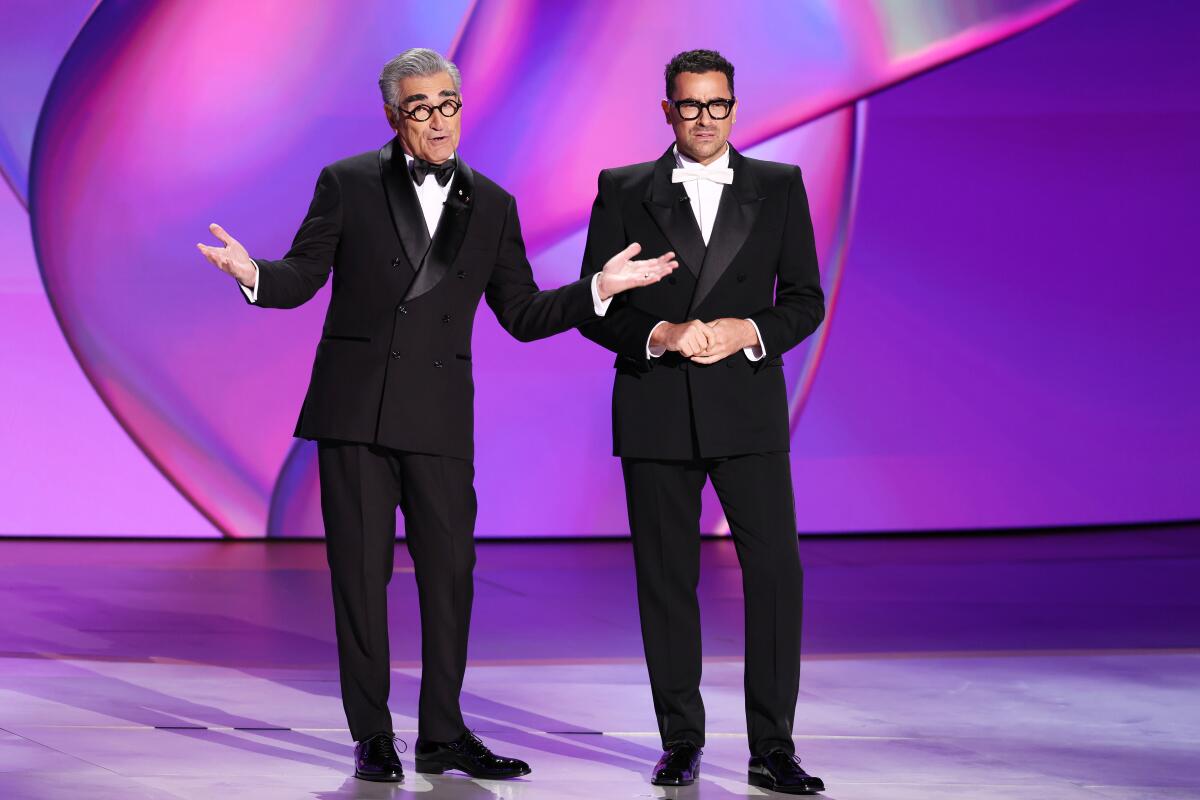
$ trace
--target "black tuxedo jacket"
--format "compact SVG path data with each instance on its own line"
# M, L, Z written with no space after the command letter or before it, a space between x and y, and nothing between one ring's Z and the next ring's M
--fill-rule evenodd
M310 299L327 280L332 264L333 291L295 435L301 438L373 443L400 450L465 458L473 457L473 384L471 364L471 335L475 313L483 295L504 329L526 342L567 330L595 316L588 278L551 291L539 292L527 260L514 198L459 158L447 202L431 242L400 144L394 139L384 147L330 164L321 170L312 203L288 253L282 260L256 260L260 268L257 306L292 309Z
M601 171L590 221L582 272L585 278L603 267L605 256L637 240L648 257L673 249L681 266L665 281L616 296L606 315L579 327L582 334L616 353L613 410L614 453L621 457L664 459L706 458L789 450L790 438L786 387L782 373L783 355L812 333L824 319L824 302L807 199L799 167L744 157L731 147L729 164L735 173L733 183L724 187L710 240L706 248L683 185L670 182L676 163L671 148L657 161ZM753 319L760 331L767 358L753 363L740 352L709 366L695 364L674 353L648 360L646 352L647 337L658 322L710 321L724 317Z

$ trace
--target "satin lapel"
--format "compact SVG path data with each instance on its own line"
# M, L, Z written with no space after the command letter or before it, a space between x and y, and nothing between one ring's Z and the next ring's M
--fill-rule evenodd
M694 215L685 189L682 184L673 184L670 179L676 164L672 148L668 148L667 152L655 163L651 183L644 202L645 207L671 245L679 261L697 277L701 274L701 267L705 258L705 247L700 229ZM658 257L659 253L642 252L641 257L646 258Z
M734 170L734 181L722 193L716 217L689 311L689 317L698 308L726 271L743 246L754 225L761 207L762 199L752 173L745 159L731 145L729 165Z
M443 209L425 261L404 298L406 303L434 288L445 276L456 258L466 233L473 203L474 187L473 171L457 154L458 161L450 187L450 192Z
M429 234L402 150L394 138L381 148L379 157L381 177L394 227L413 272L418 270L429 247Z

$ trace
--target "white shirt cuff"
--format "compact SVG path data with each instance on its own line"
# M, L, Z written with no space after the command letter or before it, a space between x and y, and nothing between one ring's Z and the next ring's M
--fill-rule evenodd
M651 330L647 338L646 348L647 358L657 358L662 356L666 351L666 346L652 346L650 342L653 336L654 331L660 326L667 323L665 320L657 323Z
M598 283L601 273L598 272L594 274L591 283L591 291L594 307L594 311L597 316L605 316L614 296L611 296L604 300L600 299L598 287Z
M255 269L254 281L252 287L247 287L239 281L238 285L242 290L249 302L253 304L257 302L257 298L259 283L259 268L256 262L252 259Z
M765 350L761 333L756 323L750 319L746 319L754 328L759 344L749 347L743 349L743 353L751 362L758 361L765 357Z

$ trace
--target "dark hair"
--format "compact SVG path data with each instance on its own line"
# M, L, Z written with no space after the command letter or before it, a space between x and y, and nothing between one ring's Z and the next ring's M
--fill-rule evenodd
M734 66L716 51L710 50L698 49L683 52L673 57L665 68L666 88L666 98L672 99L673 86L675 78L682 72L701 73L713 71L722 72L727 78L731 95L734 87Z

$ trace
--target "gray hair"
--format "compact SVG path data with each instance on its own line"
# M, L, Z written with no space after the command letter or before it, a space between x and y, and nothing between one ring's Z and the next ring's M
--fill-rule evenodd
M433 75L442 72L449 73L456 92L461 90L461 75L456 65L434 50L423 48L412 48L401 53L390 60L384 65L379 78L379 86L385 103L394 106L399 105L399 83L406 77Z

